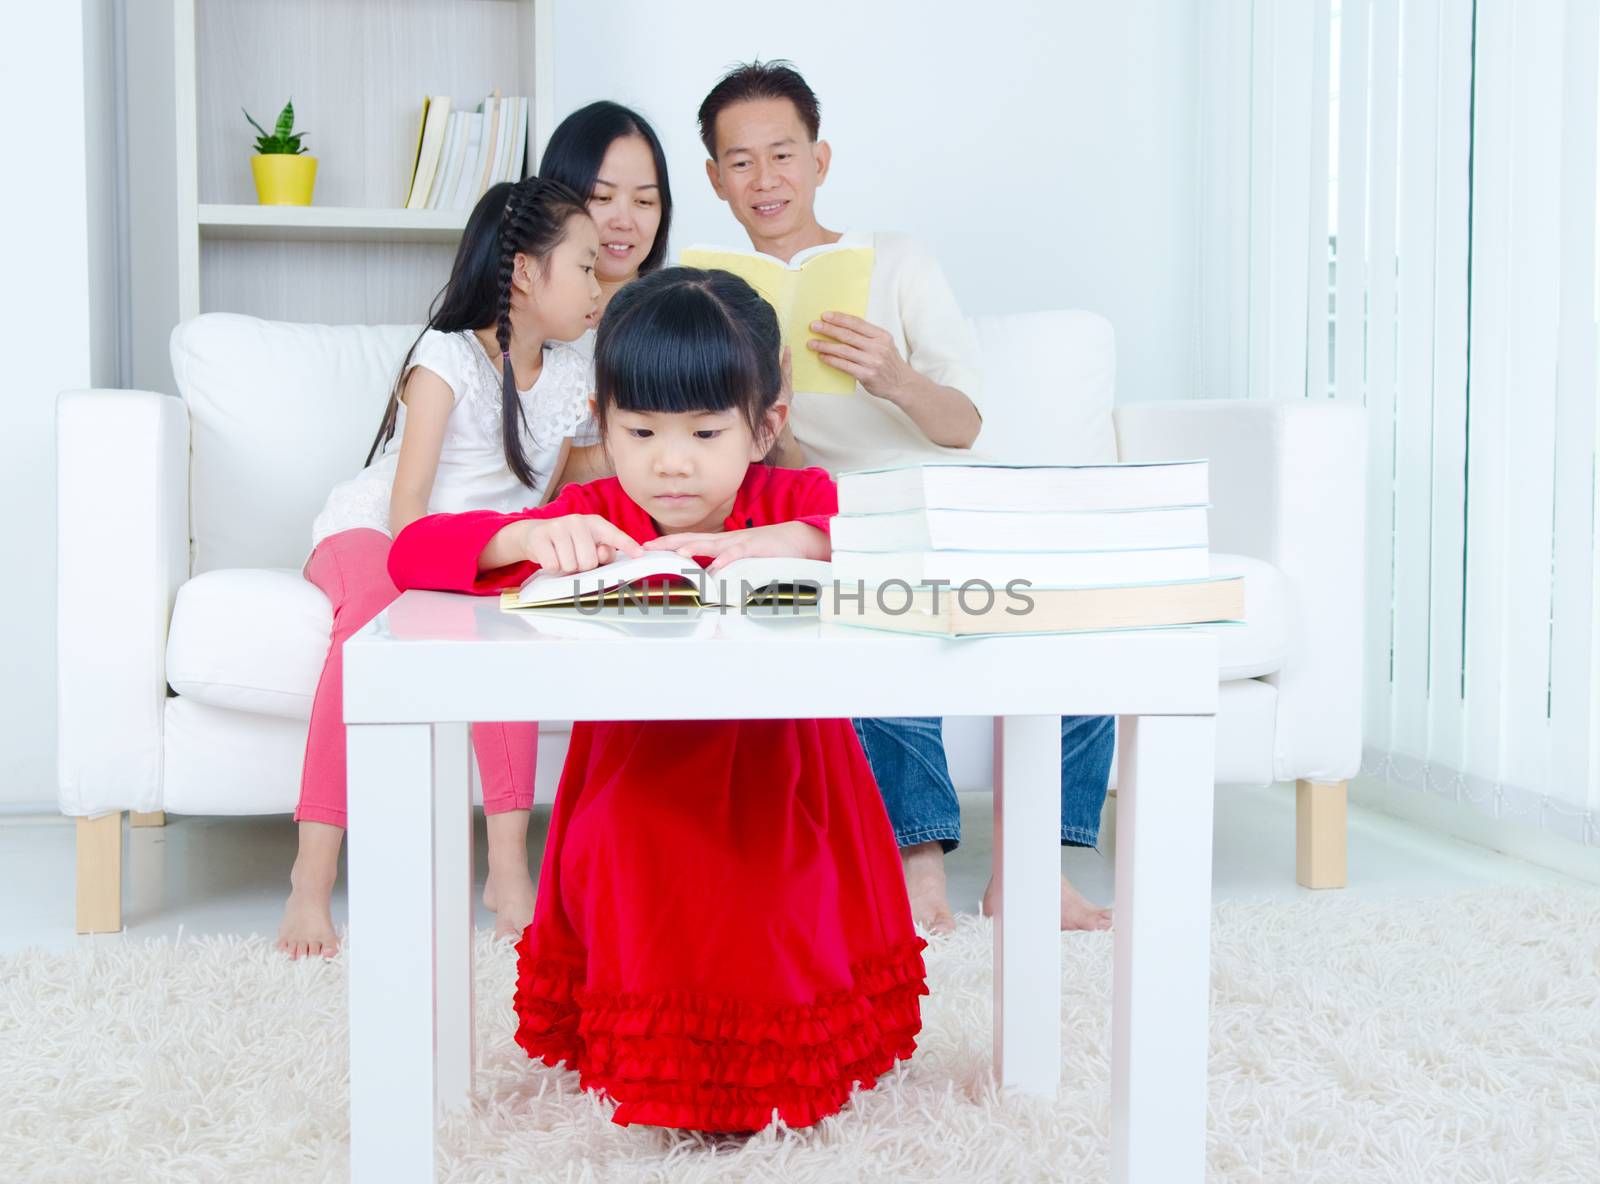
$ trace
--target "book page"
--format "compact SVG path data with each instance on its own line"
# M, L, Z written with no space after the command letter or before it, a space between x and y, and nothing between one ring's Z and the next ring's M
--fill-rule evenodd
M875 251L869 247L851 247L820 252L804 261L798 273L799 280L786 316L780 312L784 341L792 350L794 390L798 392L850 395L855 390L856 378L826 363L805 344L816 335L809 326L826 311L840 312L866 319Z
M829 310L866 318L875 252L868 246L825 245L797 254L798 267L759 253L707 247L691 247L680 253L681 266L726 270L746 280L776 311L783 342L791 351L795 391L849 395L855 390L855 377L822 362L805 344L814 336L809 324Z
M693 579L699 571L698 565L672 552L660 551L633 558L627 558L580 573L554 573L539 571L522 584L517 598L518 604L524 607L558 604L597 594L651 576L680 575Z
M824 561L784 557L755 557L736 561L721 570L707 588L708 602L731 607L776 603L817 604L817 591L831 581L831 565ZM780 586L772 591L762 592L770 585Z
M701 247L691 247L682 252L679 262L682 266L704 269L718 269L730 272L747 281L775 310L782 328L791 302L798 275L777 259L757 253Z

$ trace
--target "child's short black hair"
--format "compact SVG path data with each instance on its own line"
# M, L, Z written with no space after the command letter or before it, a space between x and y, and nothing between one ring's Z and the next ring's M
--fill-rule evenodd
M780 59L768 62L756 61L736 66L722 77L703 100L698 112L700 136L710 159L716 160L715 122L720 111L740 102L771 99L785 99L792 103L812 143L817 140L820 129L820 103L815 93L789 61Z
M777 401L781 381L780 362L781 335L774 309L745 280L727 271L672 267L644 276L623 287L611 300L598 327L595 356L597 418L603 430L608 413L614 410L673 413L738 410L758 438L764 417Z

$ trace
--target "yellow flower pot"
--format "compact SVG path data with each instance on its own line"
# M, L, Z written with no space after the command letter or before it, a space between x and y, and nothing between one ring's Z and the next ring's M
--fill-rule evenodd
M273 154L258 154L250 158L259 202L264 205L294 205L307 206L311 204L317 166L317 158L309 155Z

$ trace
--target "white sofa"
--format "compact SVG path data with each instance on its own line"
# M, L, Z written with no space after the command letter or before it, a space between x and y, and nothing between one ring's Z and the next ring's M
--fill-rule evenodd
M288 325L228 314L206 314L175 329L170 347L180 398L124 389L68 392L59 400L59 791L62 813L79 818L79 930L120 928L121 813L148 823L179 814L288 813L296 802L306 721L330 634L330 605L298 571L308 552L309 526L329 487L359 468L413 327ZM1300 781L1302 883L1343 882L1343 783L1358 767L1360 753L1364 438L1360 409L1322 402L1181 401L1113 407L1115 344L1110 324L1089 312L1055 311L976 319L984 374L983 453L1003 459L1077 461L1210 457L1214 567L1245 574L1249 624L1222 632L1216 776L1222 782ZM953 775L964 789L990 785L988 721L962 718L946 726ZM550 723L540 733L538 783L542 800L550 798L565 746L566 724Z

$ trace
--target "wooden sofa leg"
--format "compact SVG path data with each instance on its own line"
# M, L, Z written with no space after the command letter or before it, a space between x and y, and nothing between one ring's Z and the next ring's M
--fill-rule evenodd
M122 928L121 888L122 884L122 811L93 818L78 817L76 821L76 929L79 934L117 932Z
M1346 887L1347 881L1347 782L1322 782L1299 780L1296 784L1296 830L1297 840L1296 879L1301 886L1314 889Z
M149 813L130 811L130 827L165 827L166 820L164 811L149 812Z

